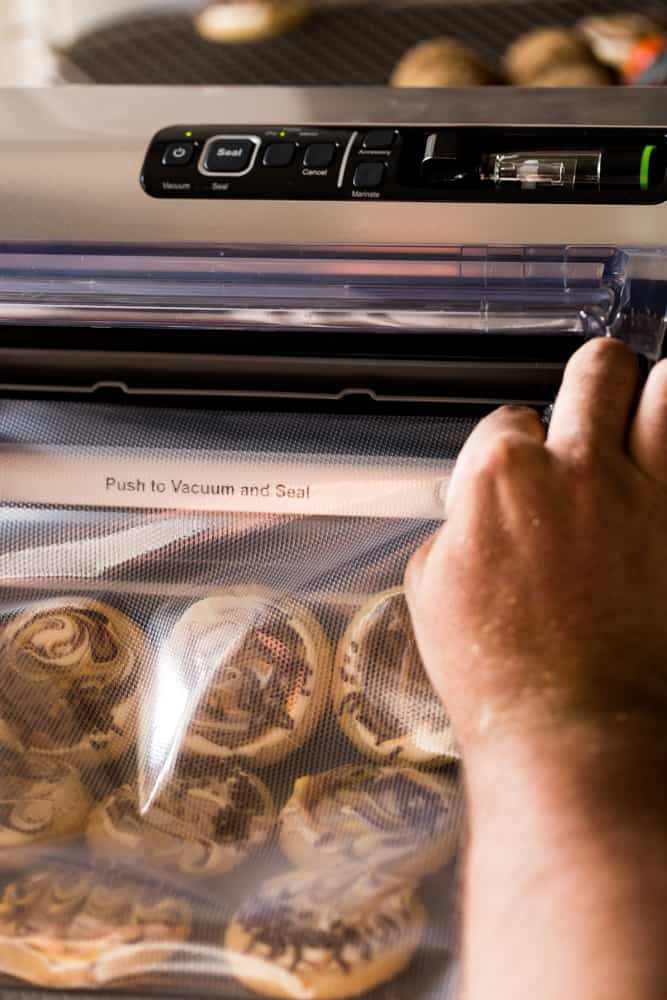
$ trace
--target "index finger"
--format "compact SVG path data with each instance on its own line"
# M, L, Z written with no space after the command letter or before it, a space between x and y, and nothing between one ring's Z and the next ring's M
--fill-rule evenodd
M506 466L519 456L519 449L530 448L532 454L539 448L543 451L545 429L538 412L526 406L501 406L482 419L469 436L458 457L450 482L446 499L446 511L449 515L466 489L473 483L482 469L488 469L491 473L498 472L501 464L507 472Z

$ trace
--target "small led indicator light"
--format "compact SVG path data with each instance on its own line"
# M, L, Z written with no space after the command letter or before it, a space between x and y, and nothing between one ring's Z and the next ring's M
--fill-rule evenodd
M656 148L654 145L646 145L642 153L640 165L640 187L642 191L648 191L649 187L649 172L651 156Z
M281 137L285 137L287 133L285 133L287 132L283 130L279 132L279 136Z
M188 138L192 137L193 134L192 131L186 131L184 135Z

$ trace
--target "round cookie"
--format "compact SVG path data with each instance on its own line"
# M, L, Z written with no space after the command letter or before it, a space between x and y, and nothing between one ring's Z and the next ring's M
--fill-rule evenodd
M529 81L531 87L547 87L574 88L608 86L613 82L608 71L603 66L592 63L572 63L549 67Z
M476 52L463 43L453 38L441 37L421 42L407 51L396 66L390 80L390 85L397 87L419 87L428 88L482 86L497 82L496 74Z
M92 798L81 781L78 771L66 762L31 754L3 754L0 763L0 868L14 869L32 862L36 845L43 844L48 846L81 833L93 803Z
M410 963L426 925L426 911L416 895L414 885L374 878L356 867L325 874L316 870L296 870L266 883L233 919L225 934L224 947L232 972L243 985L264 996L302 1000L340 1000L361 995L400 974Z
M119 877L118 872L105 875L91 869L54 866L33 872L5 886L0 897L0 971L39 987L61 989L96 988L129 976L146 973L169 957L179 943L189 938L191 923L191 908L185 900L166 895L162 890Z
M419 655L402 587L397 587L374 596L360 609L348 627L339 645L334 669L333 692L334 708L341 727L353 744L365 755L382 762L423 764L435 766L460 758L450 721L426 674Z
M538 28L520 36L506 51L504 61L506 73L511 82L517 85L530 86L535 78L552 67L570 63L578 63L593 62L593 56L586 42L574 31L563 28Z
M441 776L418 771L412 768L353 764L298 780L280 818L280 846L287 858L297 866L336 865L355 861L405 877L420 878L437 870L452 858L458 846L462 796L459 782L451 775Z
M244 43L264 39L290 30L304 21L310 13L310 4L305 0L217 0L200 11L195 18L195 25L200 35L211 42Z
M145 812L140 811L136 786L122 785L93 810L87 829L88 844L102 856L145 862L196 877L220 875L234 868L265 843L274 828L276 816L274 804L268 788L255 776L239 769L230 769L225 775L213 778L185 779L174 778Z
M307 609L288 599L279 599L239 588L193 604L176 623L166 643L165 654L172 664L178 664L188 689L195 692L183 741L183 752L221 758L242 757L261 765L275 763L305 743L326 704L331 674L331 650L321 626Z
M143 634L137 625L121 612L105 603L78 597L64 597L33 604L4 623L0 629L0 703L5 720L26 748L55 758L66 759L81 766L93 766L119 757L132 741L136 725L136 689L147 660L147 648Z

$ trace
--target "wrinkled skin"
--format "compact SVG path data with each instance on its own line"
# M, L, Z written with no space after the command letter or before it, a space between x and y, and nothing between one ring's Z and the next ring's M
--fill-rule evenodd
M567 997L571 1000L667 997L667 964L663 944L667 915L667 781L667 380L666 363L655 366L637 404L638 374L634 358L620 342L598 339L579 350L568 366L548 432L534 411L518 407L500 408L478 425L460 455L449 491L447 524L413 558L406 576L407 596L424 664L451 717L463 753L469 806L469 839L464 896L464 997L469 1000Z

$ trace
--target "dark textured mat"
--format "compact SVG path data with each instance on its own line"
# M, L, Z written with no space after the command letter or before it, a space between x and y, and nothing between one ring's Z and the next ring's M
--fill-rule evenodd
M392 9L381 3L322 11L297 30L262 42L243 45L223 45L206 42L194 30L190 14L146 14L108 24L82 37L63 53L63 74L66 79L125 84L379 85L386 83L397 60L411 45L427 37L446 33L468 42L492 60L497 60L507 45L521 33L539 25L570 25L584 15L632 9L626 0L547 0L541 3L454 4ZM647 6L667 23L667 0Z

